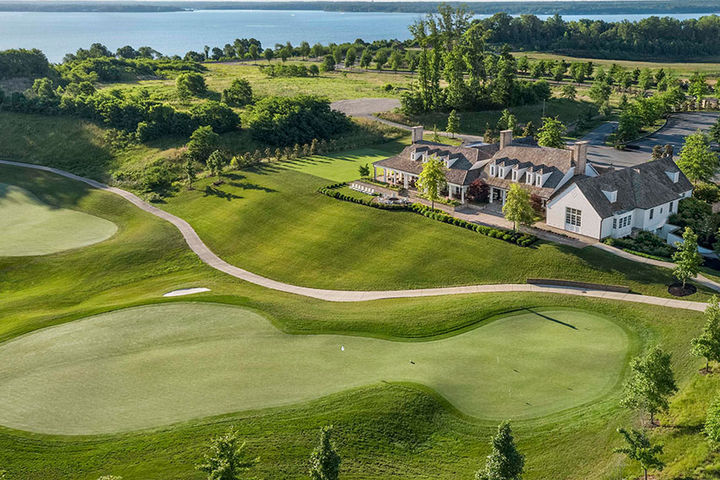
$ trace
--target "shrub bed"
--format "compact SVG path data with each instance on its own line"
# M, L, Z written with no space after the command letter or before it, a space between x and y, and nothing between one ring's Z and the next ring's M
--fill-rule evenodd
M453 225L473 231L490 237L495 238L524 247L528 247L537 242L538 238L534 235L521 233L477 224L451 216L444 212L419 203L413 203L408 205L386 204L380 203L371 198L360 198L349 195L337 190L348 184L344 182L329 185L318 189L318 192L327 196L341 200L385 210L395 210L410 211L441 222Z
M619 248L630 253L645 257L664 261L668 261L672 256L676 249L661 238L649 232L640 231L635 238L628 237L616 239L614 238L608 238L604 240L605 244Z

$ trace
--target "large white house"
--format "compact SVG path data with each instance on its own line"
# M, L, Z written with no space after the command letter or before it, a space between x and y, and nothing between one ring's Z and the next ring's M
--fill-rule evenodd
M594 177L581 176L574 178L555 193L547 204L546 215L546 223L551 226L599 239L610 237L620 238L631 234L634 228L658 233L667 222L670 215L677 212L679 200L692 195L692 185L669 156L632 167L616 170L611 170Z
M422 140L422 127L415 127L413 131L413 143L397 155L374 163L374 176L382 168L386 181L412 190L427 158L434 156L444 161L446 169L447 196L466 204L469 189L479 185L488 190L488 202L503 204L511 184L518 183L528 190L545 208L547 225L597 239L628 236L634 228L657 232L666 224L669 216L677 211L679 200L692 194L692 185L679 169L672 158L664 158L621 170L597 168L587 162L587 142L578 142L566 149L541 147L524 139L514 140L510 130L501 132L500 141L495 144L478 143L457 147Z

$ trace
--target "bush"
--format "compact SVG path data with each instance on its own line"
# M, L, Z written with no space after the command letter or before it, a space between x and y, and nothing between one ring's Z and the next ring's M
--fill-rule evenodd
M169 170L166 165L160 164L155 164L149 166L144 169L140 177L139 182L143 192L148 193L153 192L163 196L171 188L174 176Z
M255 139L261 142L283 146L309 143L314 139L327 139L334 135L350 130L351 123L347 116L342 113L330 109L330 100L313 96L300 95L295 97L266 97L255 104L247 114L245 118L247 126Z
M711 204L717 202L720 198L720 187L712 183L700 183L696 185L693 191L693 196L698 199Z
M178 94L181 98L187 98L191 96L198 96L203 95L207 92L207 88L204 77L198 73L183 73L176 78L176 86Z
M221 103L213 101L209 101L193 106L190 110L190 116L195 123L201 126L209 126L217 133L226 133L237 129L240 125L240 117L229 107Z
M401 210L413 212L438 221L471 230L481 234L506 241L522 247L529 247L539 239L533 235L519 233L476 224L452 216L423 204L415 203L409 205L387 204L375 202L371 199L359 198L348 195L338 191L337 189L346 186L348 183L338 183L319 188L318 192L333 198L385 210Z
M252 103L252 89L248 80L240 78L233 80L229 88L222 91L222 101L228 105L236 107L241 107Z
M618 239L612 238L605 239L604 243L621 249L637 255L660 260L667 261L675 251L675 248L653 233L645 231L640 231L635 238L627 237Z
M194 160L205 163L208 158L217 148L219 141L219 135L209 126L201 126L193 132L187 145L188 149L188 153Z

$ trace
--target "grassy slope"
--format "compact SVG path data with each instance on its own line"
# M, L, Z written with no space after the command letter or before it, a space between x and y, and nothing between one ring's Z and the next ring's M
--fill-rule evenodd
M519 312L457 335L418 342L392 341L354 336L322 335L288 335L276 329L263 317L247 309L200 302L145 306L115 311L38 332L6 344L0 351L0 425L41 433L68 434L97 434L133 431L223 413L300 403L345 390L386 381L413 382L433 389L466 414L485 419L536 418L591 402L613 390L621 375L630 343L626 332L613 321L579 310L548 310ZM507 349L508 341L516 346L511 354Z
M529 277L577 279L612 284L629 284L635 291L666 296L665 283L671 281L669 271L627 261L593 248L578 249L547 243L527 249L408 213L383 211L338 201L315 193L318 187L327 184L330 180L292 171L276 164L252 170L228 173L224 185L213 187L210 179L199 180L194 191L181 191L163 207L189 221L214 251L231 263L278 280L315 287L358 289L391 289L483 283L523 283ZM338 155L337 163L342 166L356 158L351 152L349 161ZM348 169L348 178L354 178L352 169ZM333 175L332 181L342 179Z
M579 298L515 293L375 301L361 304L333 304L265 290L218 275L198 262L184 246L178 233L171 227L102 192L88 192L82 185L42 173L29 175L26 170L0 166L2 180L25 187L49 203L75 208L110 219L121 226L117 238L79 251L45 257L0 260L0 288L5 293L0 308L0 337L5 339L48 325L127 305L161 301L160 293L185 286L210 286L213 291L193 299L237 304L264 312L279 327L287 332L360 334L423 337L466 328L499 313L527 307L561 307L586 309L618 319L639 340L634 349L647 342L661 341L674 355L674 363L691 407L706 404L713 391L706 386L715 377L692 378L701 362L688 356L687 342L702 324L697 313ZM251 455L261 456L255 472L260 478L305 478L307 456L316 442L317 428L328 423L336 424L345 478L469 478L488 452L487 439L495 425L462 418L438 399L414 387L384 384L370 386L289 408L237 414L191 422L165 429L123 435L74 438L34 435L3 429L0 433L0 462L13 479L58 478L95 480L100 474L119 474L128 479L201 479L193 467L199 460L208 438L234 424L247 439ZM617 409L611 396L605 403L533 421L515 422L517 436L528 459L528 479L597 478L613 471L616 462L610 451L620 442L613 429L630 421L627 414ZM659 432L671 452L693 452L691 459L668 455L672 472L689 473L706 458L702 438L691 428ZM685 406L679 404L673 418L687 415ZM678 424L692 426L698 421L696 416Z

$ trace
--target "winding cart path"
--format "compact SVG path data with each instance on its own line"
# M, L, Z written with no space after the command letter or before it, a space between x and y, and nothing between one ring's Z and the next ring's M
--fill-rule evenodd
M232 265L220 258L206 245L188 222L146 202L130 192L56 168L14 161L0 160L0 164L46 171L84 183L98 189L118 195L143 210L171 223L178 229L193 252L205 263L215 269L237 278L266 288L331 302L356 302L395 298L405 298L499 292L529 292L570 295L624 301L692 310L703 311L707 305L702 302L698 302L626 293L621 293L598 290L525 284L490 284L418 289L366 291L320 289L294 285L273 280ZM720 285L705 278L702 283L720 291ZM644 263L644 257L631 258Z

